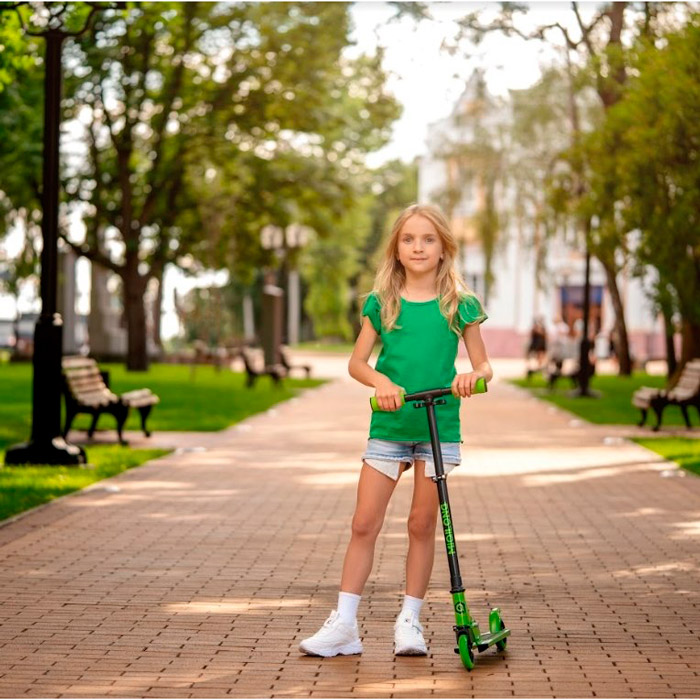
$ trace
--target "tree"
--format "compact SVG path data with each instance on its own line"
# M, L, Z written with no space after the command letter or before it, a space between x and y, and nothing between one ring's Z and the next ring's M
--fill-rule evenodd
M0 9L0 62L0 93L10 85L14 83L31 69L33 65L33 55L27 51L29 43L23 35L18 16L14 11L14 5Z
M515 207L514 214L520 231L526 232L525 222L530 225L532 236L528 242L535 257L535 268L537 284L540 288L544 287L545 265L547 245L558 225L558 207L552 207L550 186L561 155L568 147L570 142L568 133L559 127L569 119L566 76L554 67L544 70L539 82L527 89L511 91L513 123L511 128L507 167L508 179L513 183L515 191Z
M40 221L41 211L42 148L43 140L43 84L40 69L42 61L40 39L22 36L19 20L15 12L0 11L0 83L0 168L2 175L0 182L0 237L6 234L10 227L23 222L30 227Z
M586 66L604 111L616 104L624 93L628 72L628 47L623 40L624 35L653 37L660 32L661 28L677 21L680 13L674 3L639 3L617 2L602 4L595 7L590 19L584 20L578 2L572 2L572 11L576 24L576 31L557 22L541 25L530 31L520 29L520 19L528 10L527 6L515 3L502 3L500 14L490 22L482 23L480 11L468 14L460 22L459 41L466 37L478 42L489 32L499 32L505 35L548 42L562 40L570 79L574 79L574 66ZM616 231L614 219L597 230L608 235L601 239L591 235L590 219L579 223L579 227L591 249L605 269L608 287L616 313L615 326L620 345L618 353L621 374L630 374L631 367L622 300L617 283L620 256L616 255L615 237L610 234ZM572 194L575 199L571 206L581 212L586 211L581 201L589 192L584 170L573 177L579 179ZM574 166L581 156L578 144L580 136L573 132L571 156ZM597 215L602 222L608 212L603 211ZM572 132L577 129L572 123Z
M368 233L359 255L359 268L356 275L351 278L350 283L357 296L371 291L384 249L387 237L396 218L403 209L417 200L418 171L417 159L407 164L400 160L392 160L369 172L366 177L365 190L372 193L369 212L370 220ZM358 318L360 310L356 303L351 306L354 329L359 332Z
M454 142L447 135L435 155L444 161L447 174L447 185L433 195L450 220L457 218L457 208L464 198L466 187L474 193L472 199L476 203L474 215L462 217L467 229L472 231L481 244L485 263L484 281L485 285L484 298L486 304L495 278L492 266L495 253L502 240L500 233L504 217L503 207L496 205L498 187L503 184L505 173L505 125L493 116L502 111L503 105L496 103L489 94L482 73L477 70L470 82L473 93L472 98L455 117L455 126L460 130Z
M697 175L700 152L700 91L697 78L700 73L700 14L694 14L682 30L665 35L662 42L639 41L635 53L634 74L630 77L624 97L611 109L602 140L617 140L616 157L613 163L604 158L598 165L599 169L615 166L614 177L607 180L617 183L611 198L615 200L616 210L628 229L637 232L634 254L641 268L654 267L658 274L655 296L667 319L674 306L682 317L682 352L676 375L680 372L686 362L700 355L700 182Z
M315 336L345 340L352 340L354 330L348 318L352 294L349 280L358 273L360 252L370 229L370 196L366 195L353 209L337 221L331 232L324 238L318 238L303 251L300 262L300 271L308 286L308 292L304 306L313 321Z
M384 90L384 75L379 67L381 56L348 61L341 54L349 39L348 7L341 4L281 3L216 5L207 3L142 3L122 12L104 12L89 35L78 41L68 59L67 100L70 114L84 123L85 159L67 168L67 192L84 211L87 234L83 243L64 237L78 252L122 277L129 342L128 367L141 370L147 366L143 297L149 279L161 277L165 264L192 265L193 259L220 265L235 255L236 265L251 268L242 257L247 252L260 259L258 232L267 221L284 226L293 206L322 200L332 209L345 171L359 167L363 153L380 146L388 139L388 125L399 115L396 103ZM99 243L105 236L115 243L105 250ZM320 179L300 180L307 173L318 175Z

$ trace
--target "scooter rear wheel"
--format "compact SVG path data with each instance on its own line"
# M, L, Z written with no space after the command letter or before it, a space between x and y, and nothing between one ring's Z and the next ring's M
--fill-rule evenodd
M461 634L458 639L458 643L459 653L464 666L467 670L471 670L475 667L474 655L472 651L470 640L467 634Z
M499 632L505 628L505 625L500 616L500 611L498 608L494 608L491 612L489 618L489 627L492 634ZM507 638L504 638L496 643L496 648L500 651L506 650Z

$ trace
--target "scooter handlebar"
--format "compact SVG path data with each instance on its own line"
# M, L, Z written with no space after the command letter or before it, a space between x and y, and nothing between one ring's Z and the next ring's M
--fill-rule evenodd
M440 388L427 390L410 394L401 391L400 397L402 405L408 402L425 400L429 398L436 398L452 394L452 388ZM487 384L484 378L480 377L476 382L473 393L485 393L488 391ZM370 399L370 404L373 411L379 411L380 409L376 397L372 396Z

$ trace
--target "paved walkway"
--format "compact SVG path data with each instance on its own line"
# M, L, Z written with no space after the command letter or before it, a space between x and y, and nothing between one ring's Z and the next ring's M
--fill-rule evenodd
M296 644L319 626L334 605L354 501L359 459L366 437L368 388L341 378L215 436L200 436L204 450L181 451L51 504L0 528L0 697L140 697L496 697L513 696L694 697L700 692L698 541L700 537L700 478L675 476L676 470L644 449L576 420L508 385L494 381L489 394L463 402L464 464L448 478L463 576L472 613L486 627L489 606L500 606L512 634L506 654L487 650L468 673L454 652L448 572L441 543L423 617L430 654L426 657L393 657L391 628L401 600L411 472L398 485L376 548L375 567L359 612L364 655L323 660L299 655Z

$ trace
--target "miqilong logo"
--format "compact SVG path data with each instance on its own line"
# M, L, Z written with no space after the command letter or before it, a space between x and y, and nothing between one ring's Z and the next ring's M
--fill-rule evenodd
M445 534L446 546L448 554L455 554L455 545L450 516L448 503L442 503L440 507Z

